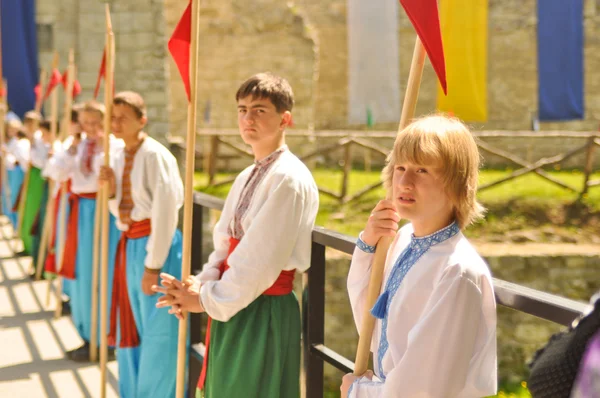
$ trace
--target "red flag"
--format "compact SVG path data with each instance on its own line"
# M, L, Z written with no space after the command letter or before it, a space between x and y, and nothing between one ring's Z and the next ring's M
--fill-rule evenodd
M53 70L53 71L44 96L44 99L47 99L52 91L62 80L62 76L60 72L56 69Z
M76 98L82 91L82 88L78 80L75 80L74 82L73 89L72 98Z
M72 98L76 97L81 93L82 89L80 83L76 79L73 83L73 87ZM67 69L62 76L62 84L65 90L67 89L68 83L68 71Z
M94 98L96 99L98 95L102 78L105 77L106 67L106 50L104 50L97 79L96 88L95 86L94 94Z
M178 68L184 84L188 99L190 102L190 89L189 66L190 58L191 36L191 18L192 0L190 1L174 31L168 43L169 50Z
M405 10L426 50L427 53L445 94L447 94L447 87L445 63L438 8L436 0L399 0Z

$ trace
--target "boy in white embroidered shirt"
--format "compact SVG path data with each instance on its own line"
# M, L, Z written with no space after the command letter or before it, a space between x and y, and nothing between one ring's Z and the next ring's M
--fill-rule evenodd
M197 389L207 398L237 397L292 398L300 396L300 318L298 302L292 290L295 271L303 272L310 266L311 234L318 208L318 189L309 170L285 145L285 129L290 124L294 93L286 80L267 72L252 77L241 85L236 95L239 129L243 140L252 147L255 163L240 173L229 192L223 211L213 233L215 250L190 290L181 289L181 284L168 275L162 274L164 288L156 286L155 291L166 293L157 306L173 306L171 312L180 316L180 309L196 312L206 312L212 318L206 334L211 337Z
M360 329L374 254L378 240L384 236L396 237L388 251L381 294L371 312L377 319L371 349L374 354L375 379L370 372L361 378L350 374L344 376L341 388L343 397L434 397L438 398L461 397L481 397L495 394L497 383L496 330L495 300L490 272L484 262L460 231L482 215L483 210L476 200L476 195L480 158L476 144L469 130L459 120L442 116L429 116L416 121L399 133L383 173L383 180L392 198L378 203L371 214L364 230L359 236L348 277L348 290L356 324ZM398 221L405 218L411 222L398 231Z

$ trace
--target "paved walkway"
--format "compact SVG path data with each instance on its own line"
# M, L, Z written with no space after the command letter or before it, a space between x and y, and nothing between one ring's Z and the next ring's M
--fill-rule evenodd
M65 358L65 352L78 347L82 343L69 317L65 315L59 319L54 319L55 300L52 294L47 306L46 299L49 286L48 281L32 281L28 275L31 264L31 257L15 257L14 253L21 248L21 241L12 238L13 231L5 216L0 216L0 397L19 398L63 397L67 398L88 397L96 397L100 395L100 372L98 364L73 362ZM108 362L108 376L107 397L118 397L117 365L116 361Z

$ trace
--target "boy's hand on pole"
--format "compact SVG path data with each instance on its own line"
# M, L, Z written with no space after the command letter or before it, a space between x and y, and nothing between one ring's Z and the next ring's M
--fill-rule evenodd
M376 246L381 237L387 236L394 237L397 233L400 217L394 206L392 201L388 200L380 200L371 213L366 226L361 236L362 241L368 245L372 246Z

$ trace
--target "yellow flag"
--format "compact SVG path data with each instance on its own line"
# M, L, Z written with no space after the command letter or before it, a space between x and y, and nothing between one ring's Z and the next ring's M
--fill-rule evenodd
M448 96L444 96L440 86L438 90L438 97L437 106L440 111L448 112L465 121L477 121L481 122L487 120L487 52L488 30L488 0L440 0L440 19L446 66L448 90Z

